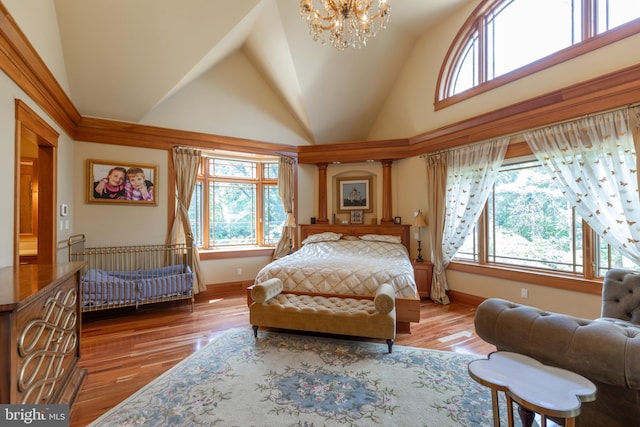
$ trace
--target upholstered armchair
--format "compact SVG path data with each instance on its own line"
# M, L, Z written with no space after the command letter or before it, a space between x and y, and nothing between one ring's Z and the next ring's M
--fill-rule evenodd
M634 325L640 325L640 275L627 270L617 269L613 269L608 272L603 283L603 291L601 313L601 320L606 320L622 324L624 327L630 323Z
M640 274L625 270L615 269L607 273L604 281L601 318L591 320L550 312L500 299L488 299L478 306L475 317L476 332L482 339L496 346L498 350L510 351L530 356L545 364L573 371L590 379L597 386L597 396L595 402L583 403L581 414L576 420L576 426L622 426L626 427L640 420Z

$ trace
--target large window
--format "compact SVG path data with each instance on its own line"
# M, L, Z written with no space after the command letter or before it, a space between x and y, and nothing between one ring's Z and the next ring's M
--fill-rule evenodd
M205 157L203 161L192 197L189 214L196 243L201 248L213 248L248 245L269 246L275 245L279 239L285 214L278 192L277 182L278 172L278 162L274 159L261 160L215 157Z
M614 268L618 268L632 270L640 270L640 267L628 258L622 255L621 252L607 244L605 240L597 236L595 238L596 243L595 246L598 249L595 255L595 267L596 275L603 277L607 270Z
M569 56L550 59L558 52L567 52L568 48L592 40L600 35L635 21L627 30L612 35L608 43L636 33L640 25L640 1L636 0L501 0L481 4L459 33L444 63L439 82L436 103L457 96L473 88L478 88L498 78L502 78L501 84L534 72L601 46L582 47L580 51L575 49ZM516 70L520 71L509 78L505 77Z
M473 261L483 264L503 265L525 269L548 270L585 276L591 265L595 266L594 276L602 276L610 268L622 268L639 269L632 262L613 249L602 239L598 239L582 219L568 203L561 190L557 189L546 170L535 160L504 165L500 171L486 205L483 217L456 256L457 260ZM598 249L591 255L583 249L591 243ZM585 252L589 258L585 260Z

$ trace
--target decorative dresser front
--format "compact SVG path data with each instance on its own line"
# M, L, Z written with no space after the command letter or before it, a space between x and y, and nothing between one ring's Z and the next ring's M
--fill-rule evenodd
M79 300L79 274L82 262L50 265L23 265L0 269L0 345L7 350L0 353L0 403L45 404L72 404L84 379L85 371L77 366L80 355L81 315Z

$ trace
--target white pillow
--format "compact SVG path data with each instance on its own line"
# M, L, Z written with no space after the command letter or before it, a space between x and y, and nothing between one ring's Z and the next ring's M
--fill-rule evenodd
M384 235L372 234L369 234L360 236L361 241L362 240L369 241L375 241L393 243L401 243L401 239L400 236Z
M324 232L322 233L314 234L309 236L304 240L302 242L303 245L309 243L314 243L328 241L336 241L341 239L342 234L331 232Z

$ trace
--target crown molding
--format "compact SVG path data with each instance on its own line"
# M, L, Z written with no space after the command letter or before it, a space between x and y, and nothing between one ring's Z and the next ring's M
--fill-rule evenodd
M140 147L144 148L169 150L176 146L187 146L213 150L222 150L271 155L276 154L282 154L297 158L297 146L275 144L247 139L180 130L96 118L82 117L76 128L75 139L82 141Z

